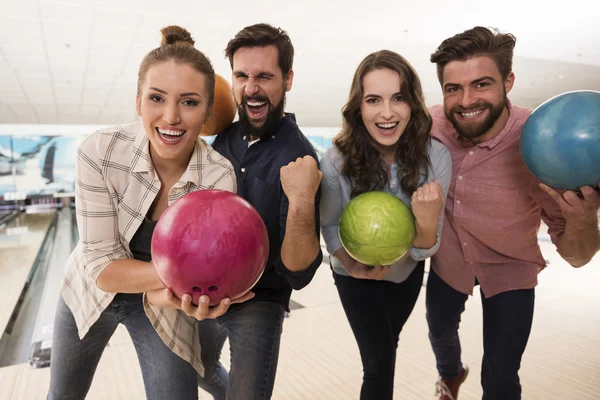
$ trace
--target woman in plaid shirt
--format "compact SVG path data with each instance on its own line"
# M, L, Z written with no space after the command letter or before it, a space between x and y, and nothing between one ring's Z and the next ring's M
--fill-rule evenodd
M235 174L230 163L198 137L214 100L215 73L209 60L193 46L194 41L186 30L175 25L162 29L163 39L160 47L150 52L140 64L136 105L141 121L99 131L86 138L78 150L76 174L76 210L80 241L68 260L54 327L49 399L84 399L89 390L97 366L105 347L120 322L124 324L132 339L138 355L148 399L198 399L197 373L204 373L199 358L197 320L224 314L232 300L226 299L217 307L209 309L208 302L195 307L188 298L176 299L160 282L151 262L150 243L156 221L172 201L192 191L213 188L236 192ZM233 301L240 302L252 297L251 293Z

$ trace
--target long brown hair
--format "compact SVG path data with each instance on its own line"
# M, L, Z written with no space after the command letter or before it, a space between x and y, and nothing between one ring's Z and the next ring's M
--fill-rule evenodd
M140 93L140 89L146 76L147 71L154 65L164 62L171 61L181 64L188 64L205 76L205 80L208 99L208 110L211 111L214 100L215 73L210 60L200 51L194 47L194 41L190 34L186 29L175 25L164 27L161 31L162 35L161 46L149 52L141 62L138 75L138 96Z
M395 158L398 165L398 177L405 192L410 196L417 188L423 175L427 179L430 162L427 149L430 138L430 131L432 124L431 117L426 107L419 77L410 63L399 54L388 50L382 50L370 54L361 62L354 74L348 101L342 109L343 119L342 130L333 141L344 157L342 173L351 183L351 197L373 190L381 190L389 181L388 171L363 122L360 112L360 108L364 94L363 80L366 74L374 70L387 69L398 72L401 82L401 93L411 110L410 119L403 133L395 146Z

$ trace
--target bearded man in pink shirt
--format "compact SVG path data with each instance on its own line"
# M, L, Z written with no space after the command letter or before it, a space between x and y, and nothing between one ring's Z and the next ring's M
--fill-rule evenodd
M516 37L479 26L444 40L431 57L431 62L436 64L444 98L443 104L430 109L433 120L432 135L442 141L452 155L453 173L445 208L445 219L439 250L433 257L427 285L426 301L429 336L436 359L439 376L436 395L441 400L456 400L460 386L468 374L468 368L462 364L458 327L465 302L475 286L480 285L483 311L484 353L482 363L481 380L484 400L521 400L521 388L518 373L532 325L537 274L546 266L538 244L537 235L542 219L548 227L548 232L560 256L575 268L588 263L600 248L600 236L597 213L600 206L600 194L592 187L581 187L579 195L572 191L557 191L542 184L527 169L520 155L519 142L522 128L531 111L512 104L507 96L514 84L512 61Z

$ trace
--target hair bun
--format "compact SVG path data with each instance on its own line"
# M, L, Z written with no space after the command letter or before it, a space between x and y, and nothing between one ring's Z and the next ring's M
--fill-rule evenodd
M161 46L164 46L174 44L187 44L193 46L195 42L188 31L180 26L173 25L165 27L161 30L162 35Z

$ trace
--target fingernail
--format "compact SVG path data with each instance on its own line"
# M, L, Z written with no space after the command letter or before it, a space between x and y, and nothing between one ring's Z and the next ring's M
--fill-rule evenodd
M185 294L184 294L182 298L183 301L187 303L189 303L191 301L191 297L189 295Z
M205 303L203 304L207 303L208 300L206 296L202 296L200 299L202 303Z
M232 301L228 298L224 300L224 304L227 305L229 305L231 302Z

